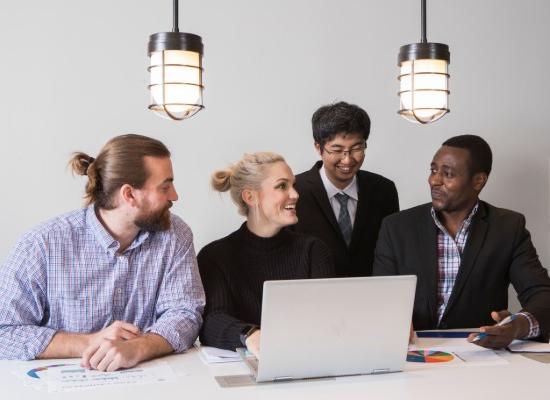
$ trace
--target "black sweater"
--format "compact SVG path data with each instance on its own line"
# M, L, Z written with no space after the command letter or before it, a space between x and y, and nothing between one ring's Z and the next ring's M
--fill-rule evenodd
M261 238L250 232L245 223L239 229L226 237L210 243L201 250L197 257L200 272L206 295L206 306L203 325L200 335L200 341L204 345L233 350L242 346L240 339L241 330L250 325L260 325L263 282L269 280L280 280L333 277L335 273L333 260L329 250L319 239L288 231L284 229L271 238Z

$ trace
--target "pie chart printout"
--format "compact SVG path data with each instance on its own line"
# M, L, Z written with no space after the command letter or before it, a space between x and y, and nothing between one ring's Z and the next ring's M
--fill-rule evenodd
M54 365L50 365L34 368L30 370L26 373L29 377L37 379L40 379L40 374L41 372L49 370L53 368L68 366L72 365L74 364L52 364Z
M410 362L429 363L433 363L448 362L453 360L454 356L449 353L440 351L424 350L417 350L415 351L409 351L407 354L407 361Z

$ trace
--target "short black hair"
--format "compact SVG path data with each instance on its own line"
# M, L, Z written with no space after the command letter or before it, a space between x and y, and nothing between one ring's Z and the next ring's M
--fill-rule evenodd
M356 105L345 103L347 102L338 102L333 104L323 106L316 110L312 117L312 128L314 141L322 147L326 142L332 139L339 133L360 133L365 141L369 138L371 121L366 111Z
M492 167L492 152L488 143L482 138L476 135L465 134L465 135L454 136L446 141L441 145L465 149L469 152L471 161L470 170L471 175L481 172L489 175Z

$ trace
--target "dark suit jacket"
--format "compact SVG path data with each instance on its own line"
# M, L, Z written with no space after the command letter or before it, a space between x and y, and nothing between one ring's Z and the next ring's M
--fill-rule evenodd
M508 210L494 207L480 200L479 209L473 218L458 274L445 312L438 327L436 314L438 265L437 254L437 229L430 212L430 203L407 210L386 218L383 222L375 254L374 275L399 275L412 274L418 276L413 316L414 329L443 329L476 327L495 324L490 316L490 312L508 309L508 289L511 282L514 286L523 309L531 313L539 322L543 336L547 341L550 328L550 280L547 272L541 265L525 225L524 215Z
M359 171L357 175L358 189L358 201L351 242L348 249L338 224L319 173L322 164L319 160L312 169L296 176L296 182L295 187L300 196L297 205L298 222L293 228L294 230L320 238L332 251L336 261L336 276L372 276L372 266L375 247L381 222L386 216L399 211L399 205L397 191L393 182L379 175L365 171Z

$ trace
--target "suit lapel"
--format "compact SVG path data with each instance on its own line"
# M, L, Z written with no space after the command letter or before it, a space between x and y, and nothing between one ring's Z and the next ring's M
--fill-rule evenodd
M459 297L462 290L470 274L473 269L479 252L485 240L488 227L486 219L486 212L485 205L480 201L479 209L473 218L466 245L463 252L461 263L449 301L445 310L445 314L447 314Z
M436 314L437 302L437 287L438 271L437 248L437 229L431 215L431 204L428 204L425 209L425 214L418 226L418 235L416 238L416 247L420 250L419 254L420 258L420 270L418 272L419 278L426 276L427 299L430 312L431 324L435 326L437 322ZM415 259L410 261L415 264Z
M319 170L322 165L322 161L318 161L308 173L308 181L310 185L310 189L317 204L326 218L342 240L343 242L344 239L330 203L328 196L320 176Z

